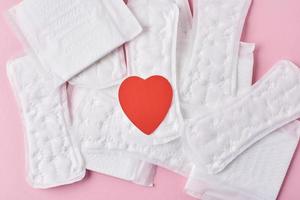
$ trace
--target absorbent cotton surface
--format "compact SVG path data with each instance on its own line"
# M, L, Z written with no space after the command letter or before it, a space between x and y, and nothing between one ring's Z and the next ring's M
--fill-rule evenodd
M296 148L299 141L300 129L300 121L294 121L275 131L258 142L244 152L227 167L221 172L215 175L209 175L200 168L195 167L190 174L185 190L191 195L202 200L242 200L276 200L278 194Z
M48 188L72 183L81 180L85 174L85 167L80 152L69 131L70 123L68 112L67 98L65 85L53 90L53 78L41 68L37 59L32 55L28 55L9 62L7 67L8 75L19 103L22 114L25 130L27 166L27 180L34 188Z
M206 0L199 0L194 2L194 11L193 30L190 37L192 38L187 57L188 59L184 66L179 68L180 72L178 76L179 82L179 95L184 118L193 118L201 114L205 115L209 111L221 103L227 98L236 95L237 79L237 65L239 53L240 38L245 19L247 15L251 1L247 0L214 1Z
M72 118L72 131L73 135L76 139L77 143L81 150L84 159L86 164L86 168L93 171L136 183L137 184L147 186L153 186L154 179L156 168L155 166L148 163L139 159L129 155L125 152L117 150L107 150L101 147L96 150L98 151L88 151L88 147L80 145L83 138L87 140L92 140L91 135L97 134L96 130L93 132L88 132L82 129L77 130L77 123L88 123L89 118L80 118L80 114L81 110L78 107L83 99L85 98L90 91L90 89L79 87L81 86L75 86L73 87L69 86L69 100L71 103L70 107L70 111ZM106 61L100 62L106 65ZM101 103L102 98L98 99ZM99 68L102 65L99 63ZM97 124L100 126L102 124ZM96 118L96 114L94 117Z
M83 96L81 104L75 112L78 118L76 125L80 133L80 142L84 150L91 153L99 152L102 148L116 150L116 149L128 152L137 157L179 173L185 175L189 173L192 163L189 161L184 153L182 142L180 138L160 144L150 145L140 143L146 139L152 140L141 134L136 137L135 134L136 128L131 128L132 124L127 127L122 128L123 121L130 123L128 119L124 118L122 111L117 100L118 86L113 87L100 90L87 90ZM171 37L169 26L163 25L163 20L151 20L146 13L157 13L168 17L168 24L171 26L174 19L170 8L165 14L163 8L170 6L175 10L173 2L169 1L162 2L158 1L148 2L150 1L129 1L129 7L137 18L143 27L147 27L148 32L142 34L133 41L128 44L126 48L128 57L127 62L129 74L133 75L137 74L145 78L153 74L160 74L172 78L172 69L165 68L151 67L153 62L157 65L165 66L175 62L172 58L172 53L169 60L160 50L168 47L172 48L172 45L167 46L164 41L172 42ZM175 6L179 7L179 25L177 29L178 34L176 52L185 58L186 52L185 50L189 48L190 42L191 26L187 25L192 23L191 12L187 2L181 1ZM240 77L238 84L250 86L252 78L253 56L253 50L254 48L252 44L242 44L239 48L240 52L236 62L240 71L235 75ZM146 5L154 10L158 5L161 10L153 11L141 11L141 7ZM164 33L162 30L158 36L154 34L157 27L163 27ZM148 49L143 47L149 47L144 42L154 39ZM178 60L177 67L184 66L183 61ZM158 37L166 36L166 39L156 41ZM122 126L115 127L115 123ZM154 134L155 141L159 141ZM159 129L164 127L163 123ZM147 56L143 54L147 51ZM161 15L154 15L159 17Z
M217 112L213 112L209 115L203 118L202 117L193 119L187 122L186 130L186 138L188 145L193 151L192 155L193 162L197 163L205 169L209 173L217 173L222 170L241 153L258 141L275 130L300 117L300 107L299 103L300 97L300 69L292 63L288 61L281 61L274 65L273 69L253 86L251 89L239 97L235 98L227 105L221 107Z

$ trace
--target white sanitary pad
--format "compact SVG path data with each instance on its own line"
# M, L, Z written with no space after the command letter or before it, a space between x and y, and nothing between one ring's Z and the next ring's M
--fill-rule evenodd
M191 164L187 159L183 151L181 138L161 145L144 145L139 143L135 144L127 144L126 140L123 142L119 136L118 139L110 138L105 141L104 138L105 134L112 134L122 132L117 130L121 128L114 126L121 123L113 120L115 109L118 109L117 94L118 87L113 87L101 90L91 90L84 95L85 99L75 112L78 114L79 120L77 124L77 129L81 135L81 141L84 151L93 153L101 151L102 148L113 149L126 149L126 151L131 152L138 157L159 165L181 174L186 175L190 172ZM245 78L240 79L246 82L252 79L252 73L247 73L252 71L253 57L253 45L241 44L240 58L238 64L239 71ZM178 41L182 41L177 48L178 54L184 55L186 47L180 46L183 44L188 45L189 39L184 39L189 34L190 26L179 25ZM191 16L190 9L187 2L183 1L179 4L180 8L179 19L180 24L191 24ZM141 56L142 52L147 52L144 48L138 51L134 49L127 52L132 61L134 60L135 54L140 55L136 60L142 59L142 61L150 65L151 57L146 56ZM138 43L130 44L135 41L130 42L127 48L128 50L131 45L145 47L143 45L143 40L150 40L145 36L148 39L143 39L144 32L137 39L142 40ZM163 74L165 70L149 68L156 73ZM138 6L133 12L139 20L138 14L134 13L140 11ZM143 63L135 64L136 61L132 63L138 66L146 65ZM141 7L145 1L132 1L135 2L139 2ZM142 71L137 67L130 71ZM161 59L166 59L158 57L157 62L162 62ZM153 48L155 47L157 42L152 42ZM155 48L155 53L161 48ZM90 168L97 168L97 166L90 166ZM129 61L128 67L130 68L131 62ZM183 65L178 62L178 66ZM132 7L129 1L129 7ZM144 22L140 21L143 26ZM149 29L149 25L145 27ZM248 74L247 78L244 74ZM181 22L186 20L186 22ZM122 112L121 110L117 112Z
M10 17L18 30L40 60L47 71L51 71L57 74L60 80L57 84L61 84L86 68L90 65L127 41L129 41L141 32L141 27L122 0L91 0L87 1L83 0L27 0L21 2L15 7L10 10Z
M122 179L134 182L134 183L146 186L153 186L154 179L156 167L152 165L133 157L129 155L125 152L114 150L107 150L101 147L96 150L98 151L87 151L88 147L84 146L81 150L86 164L86 168L90 170L108 175ZM95 126L92 133L90 129L86 130L82 129L77 129L78 126L77 123L85 123L89 124L89 121L93 118L81 118L82 114L80 113L82 112L78 107L83 99L90 93L90 89L74 86L76 87L69 87L69 96L71 104L71 110L70 110L73 121L73 132L77 139L78 145L81 145L82 141L85 140L93 141L92 135L98 133ZM102 120L106 118L102 118L100 113L97 117L95 113L94 120L98 120L98 127L101 127ZM104 65L108 62L100 60L98 67L102 67L103 63ZM106 105L108 109L114 106L114 104L110 105L107 103ZM83 85L90 82L89 81L81 80ZM97 100L100 102L106 99L100 98ZM112 58L108 58L113 62Z
M116 139L112 137L104 141L105 134L113 134L116 132L127 132L125 127L123 131L119 130L119 127L115 127L114 124L121 124L116 121L111 121L118 116L114 114L119 107L117 97L117 87L114 87L101 90L90 90L85 94L81 95L84 96L81 104L76 112L78 119L76 123L77 129L81 136L81 141L84 151L93 153L100 152L102 148L111 149L126 149L126 151L134 153L135 156L174 171L183 175L188 175L191 168L191 164L187 159L183 151L182 142L180 138L161 145L146 145L140 143L134 144L129 144L125 141L122 141L120 137ZM242 85L252 79L252 72L248 73L253 67L253 45L242 44L240 48L240 58L238 62L239 74L245 78L239 79ZM183 59L186 54L185 49L191 39L184 39L189 34L190 26L186 26L180 25L178 30L179 34L178 41L183 41L179 43L185 45L185 47L179 46L177 48L177 54L182 55ZM179 9L180 7L179 19L180 24L191 24L191 16L190 9L186 1L184 0L180 3L178 3ZM160 74L167 70L163 69L159 73L159 69L155 70ZM145 63L151 58L142 58ZM139 55L146 50L142 49L137 54ZM183 62L179 62L177 66L183 66ZM90 168L97 168L97 166L90 166ZM128 6L131 8L130 1ZM136 66L141 66L143 65L136 64ZM136 70L141 70L138 67ZM137 38L142 37L143 34ZM131 45L132 41L128 44ZM118 112L122 112L120 109ZM141 16L136 18L141 18ZM182 21L187 20L187 22Z
M45 72L40 66L41 65L34 56L25 56L9 63L7 69L10 80L19 102L22 112L25 128L26 135L28 180L31 185L36 188L47 188L72 183L81 180L85 174L85 168L79 150L72 139L68 128L70 124L68 113L67 97L65 85L53 90L53 77Z
M144 32L135 39L129 42L126 46L126 50L128 71L130 76L138 76L142 78L147 78L154 75L159 75L169 80L173 89L173 98L171 106L167 115L158 128L150 135L145 135L129 121L121 109L119 109L120 113L116 113L115 121L121 118L121 130L123 137L127 142L140 144L142 142L148 144L161 144L166 143L179 137L182 126L182 120L177 93L176 78L176 50L178 19L179 18L178 7L172 0L154 0L150 1L146 0L129 0L128 6L139 21L144 29Z
M191 150L191 155L193 162L200 166L209 173L216 173L222 170L241 153L258 141L275 130L292 121L300 117L300 72L299 68L289 61L281 61L275 65L271 71L262 79L255 84L251 89L241 96L231 101L229 105L225 105L219 108L217 112L211 114L204 118L195 118L188 121L185 132L188 145Z
M71 102L79 102L75 99L82 99L81 103L94 108L85 111L81 105L74 112L76 116L77 120L75 119L78 132L81 138L80 140L83 147L84 155L86 160L90 160L88 153L89 154L103 154L105 146L101 142L101 130L110 124L105 125L110 118L109 110L110 112L118 102L115 97L117 89L113 90L111 88L100 90L88 90L83 88L75 87L74 95L79 96L76 98L72 98ZM183 151L182 142L180 138L171 142L161 145L150 146L148 145L132 146L136 148L130 148L126 150L133 153L138 158L143 159L183 175L186 176L189 174L192 164L188 160ZM240 52L245 52L239 61L238 69L241 74L245 74L252 68L253 58L253 44L242 44L240 48ZM87 168L104 173L100 162L87 162ZM250 78L244 76L244 79L240 79L243 86ZM111 147L109 142L106 148L110 149ZM252 77L251 72L247 76ZM93 159L96 156L92 156ZM127 159L124 156L123 159Z
M224 170L218 174L214 175L210 175L198 167L194 166L189 176L185 189L188 194L196 198L203 200L242 200L275 200L279 191L293 154L298 143L300 132L300 127L299 122L293 122L277 131L264 138L243 153ZM239 54L237 84L238 94L242 94L251 88L253 61L253 55L254 45L245 43L241 43Z
M162 144L173 140L179 137L182 120L179 111L179 107L176 96L175 72L176 62L175 56L176 52L176 36L178 17L178 8L174 2L168 0L164 1L130 0L128 5L144 28L144 32L134 40L129 43L127 48L128 50L128 70L130 75L137 75L146 78L153 75L161 75L169 79L173 86L174 90L174 102L166 118L158 128L151 136L147 136L134 126L122 111L118 101L118 86L113 87L101 90L92 90L85 98L79 107L79 117L87 120L77 123L77 129L89 136L84 138L83 146L98 148L98 147L123 150L134 149L139 153L139 147L143 148L147 145Z
M250 148L244 152L236 159L224 170L218 174L214 175L209 175L201 170L200 168L194 168L190 176L186 186L187 193L202 200L276 200L279 191L298 143L300 134L300 125L299 121L295 121L277 130L255 144Z
M193 118L201 113L205 113L212 108L223 102L223 99L236 94L237 70L237 66L240 38L244 22L251 0L230 0L226 1L218 0L213 1L209 0L198 0L194 2L194 18L191 49L190 52L189 60L179 74L179 91L183 116L186 118Z

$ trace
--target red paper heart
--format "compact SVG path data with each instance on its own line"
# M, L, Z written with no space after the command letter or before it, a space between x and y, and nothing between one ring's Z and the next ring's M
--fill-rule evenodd
M156 130L167 114L172 102L173 94L172 87L168 80L161 76L153 76L145 80L138 77L134 76L128 78L123 81L119 89L119 101L121 106L123 110L126 115L135 126L147 135L151 134Z

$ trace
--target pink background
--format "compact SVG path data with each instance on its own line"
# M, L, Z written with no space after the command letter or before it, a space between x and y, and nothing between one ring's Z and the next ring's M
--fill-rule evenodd
M184 194L183 189L186 179L163 169L158 169L156 180L156 186L153 188L146 188L125 182L117 179L94 173L89 172L86 178L82 182L67 186L46 190L36 190L31 188L25 181L24 149L22 127L15 100L10 88L6 75L5 64L7 60L16 56L23 51L20 44L5 22L3 15L4 12L13 5L19 1L15 0L0 0L0 108L0 200L42 200L62 200L70 199L77 200L82 199L97 200L101 199L110 200L124 199L136 200L140 199L147 200L153 199L164 200L186 200L193 199ZM248 17L243 36L243 41L253 42L257 44L255 63L255 80L259 79L277 60L285 58L289 59L300 65L300 0L286 0L282 1L266 0L254 0L253 4ZM296 154L279 197L280 200L300 200L300 148Z

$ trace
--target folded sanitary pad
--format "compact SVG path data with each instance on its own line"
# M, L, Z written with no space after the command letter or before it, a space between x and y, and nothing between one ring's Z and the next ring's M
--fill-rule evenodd
M202 200L229 200L276 200L278 194L288 168L299 141L300 131L300 121L295 121L275 131L258 142L239 156L223 171L215 175L210 175L196 167L192 170L188 181L185 188L187 193Z
M91 0L87 1L83 0L27 0L21 2L16 6L10 10L10 17L21 35L29 46L37 56L46 70L54 72L58 76L60 80L57 84L63 83L95 62L125 42L130 40L136 36L141 32L141 27L122 0L100 0Z

